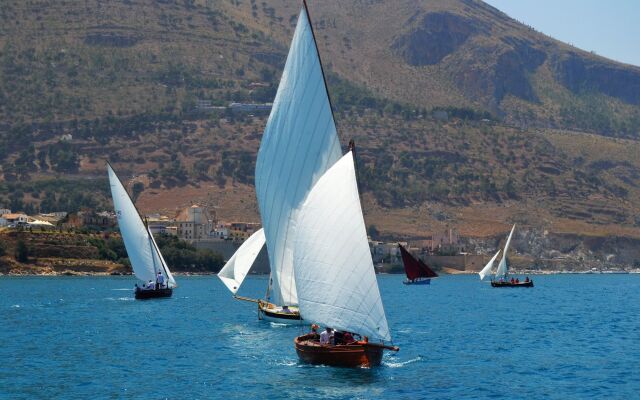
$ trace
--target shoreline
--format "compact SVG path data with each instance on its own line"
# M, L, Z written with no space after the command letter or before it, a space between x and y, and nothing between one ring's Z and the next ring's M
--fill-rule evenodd
M6 276L15 277L67 277L71 276L80 277L98 277L133 276L132 273L87 272L66 270L67 271L55 272L50 271L41 273L23 272L18 272L0 273L0 277ZM635 274L640 274L640 269L633 269L629 270L617 270L595 271L572 271L560 270L538 271L513 271L511 275L527 275L531 276L548 275L563 275L567 274L584 275L612 275ZM218 273L210 272L173 272L173 276L214 276ZM441 276L454 275L474 275L478 273L477 271L459 271L452 273L442 273ZM405 275L402 273L392 273L382 272L375 275ZM268 277L270 274L251 274L248 276L253 276Z

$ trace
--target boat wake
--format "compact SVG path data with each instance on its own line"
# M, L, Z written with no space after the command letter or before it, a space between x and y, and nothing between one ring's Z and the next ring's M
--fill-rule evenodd
M131 288L118 288L114 289L110 289L113 291L133 291L133 289Z
M132 301L136 299L132 297L120 297L116 298L111 297L107 298L106 299L106 300L113 301Z
M415 358L410 360L400 362L396 362L384 361L382 363L384 366L392 368L400 368L413 363L417 362L421 362L423 359L423 357L419 356Z

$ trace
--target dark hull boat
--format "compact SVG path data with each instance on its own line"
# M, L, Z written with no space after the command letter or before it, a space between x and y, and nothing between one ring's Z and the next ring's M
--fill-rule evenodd
M401 253L403 264L407 278L402 284L409 285L429 285L432 279L439 276L421 260L415 257L408 251L402 245L398 244Z
M171 297L173 289L171 288L166 288L151 290L145 290L138 288L135 292L135 298L138 299L166 298Z
M305 363L344 367L369 367L380 366L384 349L395 351L399 350L397 347L374 343L370 343L359 341L351 344L337 345L320 345L318 335L314 334L307 334L295 338L294 341L296 351L300 360Z
M491 284L492 287L533 287L533 281L531 280L527 282L521 282L513 283L509 281L499 282L501 281L492 281Z
M408 285L429 285L431 281L430 277L425 279L421 279L409 280L408 279L403 281L403 284Z

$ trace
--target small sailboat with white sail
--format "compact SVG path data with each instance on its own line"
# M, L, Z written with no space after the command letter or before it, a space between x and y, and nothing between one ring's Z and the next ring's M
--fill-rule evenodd
M284 306L279 308L265 300L259 299L254 299L236 294L265 244L265 240L264 229L260 229L253 234L241 245L227 262L217 275L218 277L232 293L236 299L258 303L259 308L260 318L271 322L284 323L293 323L301 321L300 315L297 307L292 307Z
M239 296L235 298L258 303L259 318L272 322L293 323L301 321L295 282L293 255L293 243L296 236L297 220L302 203L318 179L340 158L342 153L321 62L306 5L303 3L282 75L262 139L257 158L255 176L256 195L263 226L271 273L265 299L252 299Z
M431 283L431 279L438 277L438 274L434 271L419 258L412 255L405 247L400 244L398 244L400 250L404 268L407 279L403 281L403 284L408 285L414 284L417 285L428 285Z
M528 278L521 282L518 277L509 279L509 267L507 257L509 247L515 228L515 224L514 224L506 242L504 249L502 253L502 258L494 275L491 281L491 287L533 287L533 281ZM479 273L480 279L482 280L491 273L494 263L500 252L500 249L487 264Z
M299 212L293 249L295 280L300 310L305 319L329 328L320 335L312 332L295 338L294 345L300 360L306 363L350 367L380 365L384 349L396 351L400 348L384 343L392 341L376 278L362 211L356 177L353 151L349 151L320 178L307 197ZM326 340L330 330L334 339Z
M144 221L122 183L117 176L110 164L107 164L109 178L114 207L121 235L135 276L142 281L142 286L135 285L135 299L144 299L166 297L171 297L173 290L177 285L162 255L148 226Z

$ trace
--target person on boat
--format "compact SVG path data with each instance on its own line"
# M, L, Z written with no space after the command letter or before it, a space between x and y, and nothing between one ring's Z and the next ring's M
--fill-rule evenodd
M332 330L330 327L326 327L324 331L320 334L320 344L323 345L329 345L331 340L332 334Z
M350 332L345 332L343 336L343 344L347 345L355 342L355 340Z
M515 283L517 284L521 283L519 281L519 278L516 278Z
M525 283L528 283L529 282L529 278L528 275L525 279Z
M160 271L159 270L157 276L156 281L157 285L157 289L159 289L163 288L164 284L164 277Z
M336 345L341 344L343 344L344 334L342 331L335 330L334 332L332 344Z
M515 283L515 281L513 277L512 277L510 282L513 284Z
M155 285L152 280L148 280L150 281L147 284L147 290L153 290L155 289Z
M311 335L313 335L317 340L319 326L315 323L311 325Z
M288 314L292 313L292 312L287 305L283 305L282 308L282 312Z
M137 283L135 283L134 287L134 291L137 292L140 290L140 289Z

